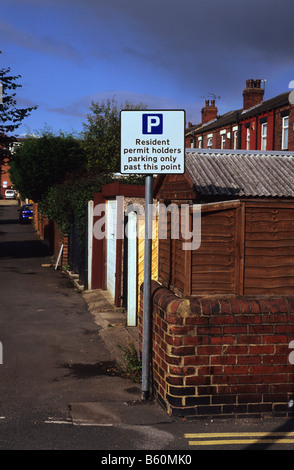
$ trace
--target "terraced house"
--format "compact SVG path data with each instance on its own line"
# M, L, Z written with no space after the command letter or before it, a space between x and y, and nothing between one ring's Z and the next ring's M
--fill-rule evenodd
M246 81L246 87L243 91L243 107L229 112L220 116L214 100L206 100L201 113L202 117L201 123L194 125L189 123L186 133L186 148L234 149L270 151L273 150L294 151L294 107L289 101L289 96L290 92L286 92L264 102L264 91L262 79L250 79Z

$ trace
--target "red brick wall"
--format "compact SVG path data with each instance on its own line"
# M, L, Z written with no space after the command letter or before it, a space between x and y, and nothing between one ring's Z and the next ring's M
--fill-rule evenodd
M49 244L50 251L53 251L54 241L54 224L47 218L42 215L39 209L39 207L37 203L33 203L33 225L35 230L39 235L42 240L46 240Z
M281 150L282 146L282 118L281 113L289 111L289 123L288 146L288 150L293 152L294 148L294 129L293 125L294 121L294 106L285 106L275 110L275 117L274 140L274 144L275 150Z
M3 162L5 163L1 166L0 167L1 173L0 177L1 175L0 181L1 179L1 194L3 198L5 197L5 193L6 189L11 187L12 185L10 178L9 170L10 168L7 163L8 162ZM5 187L3 187L4 182L6 182L6 183Z
M153 359L153 384L155 396L166 409L169 415L193 417L216 416L256 416L269 415L288 416L294 414L293 408L288 405L294 394L294 365L289 364L289 342L294 339L294 298L271 298L245 297L221 299L185 300L178 298L167 289L153 281L152 285L153 305ZM140 311L139 324L140 337L142 337L142 320Z
M54 221L54 254L55 262L57 262L58 256L62 245L63 243L63 249L59 264L60 267L64 267L68 262L68 235L61 232L58 228L57 224Z

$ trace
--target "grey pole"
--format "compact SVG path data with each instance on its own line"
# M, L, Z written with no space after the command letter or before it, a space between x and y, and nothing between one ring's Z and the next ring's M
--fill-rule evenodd
M144 262L144 274L143 297L143 330L142 353L142 399L148 400L150 392L150 367L152 328L152 322L151 315L152 311L151 302L151 282L152 250L152 215L153 193L153 175L149 175L145 177L145 227Z

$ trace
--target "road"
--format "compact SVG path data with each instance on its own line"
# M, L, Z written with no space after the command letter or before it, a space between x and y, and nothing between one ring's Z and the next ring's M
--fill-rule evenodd
M99 327L88 310L83 298L73 287L69 279L60 270L55 270L47 248L34 232L32 226L18 224L17 205L1 201L0 208L0 342L2 355L0 366L0 450L95 450L88 458L97 463L106 458L105 464L120 463L108 461L111 457L136 456L132 466L141 465L148 453L171 459L174 454L194 458L197 450L243 450L260 449L273 450L294 448L294 423L290 420L276 419L260 420L202 420L190 421L169 417L155 402L143 403L139 401L140 387L118 373L109 358L109 353L99 334ZM155 464L160 465L166 461L158 460Z

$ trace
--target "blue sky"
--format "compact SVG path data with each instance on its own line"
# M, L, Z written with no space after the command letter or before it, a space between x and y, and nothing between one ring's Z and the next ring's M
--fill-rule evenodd
M115 97L121 104L127 100L135 104L142 103L151 109L185 109L187 122L199 123L201 119L201 108L212 92L218 97L216 101L220 114L242 107L242 93L247 78L260 78L266 80L265 100L288 90L289 82L294 79L294 4L293 0L149 0L145 2L141 0L0 0L0 68L10 67L13 74L20 74L22 87L17 92L19 106L38 105L38 109L26 118L17 134L35 133L47 126L53 130L80 133L86 120L92 103Z

